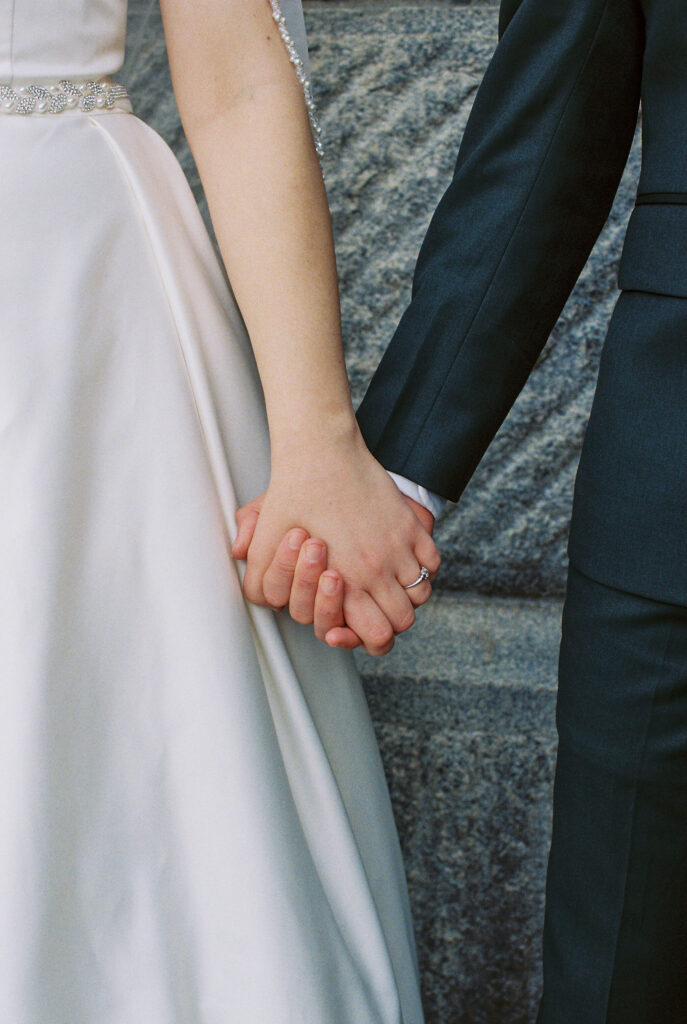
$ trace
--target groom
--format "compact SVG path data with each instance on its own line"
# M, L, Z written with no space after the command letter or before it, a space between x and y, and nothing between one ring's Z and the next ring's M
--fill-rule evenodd
M683 0L502 0L499 23L500 42L475 101L460 149L455 175L433 218L419 256L411 301L359 411L359 423L372 453L390 470L447 499L456 501L528 376L608 215L631 145L642 94L645 151L637 202L628 230L620 272L620 296L604 347L599 380L576 483L570 543L570 570L563 624L557 718L560 739L554 798L554 827L548 873L544 950L544 989L538 1024L683 1024L687 1019L687 7ZM414 495L431 509L431 496L417 490Z

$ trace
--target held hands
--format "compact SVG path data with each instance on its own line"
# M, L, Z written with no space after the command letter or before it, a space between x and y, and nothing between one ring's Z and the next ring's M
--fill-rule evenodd
M308 441L308 452L299 451L273 460L273 476L267 492L237 511L238 534L231 551L235 558L248 560L243 590L250 601L275 608L287 607L295 621L314 625L317 637L333 646L352 648L363 644L370 655L386 654L392 647L395 635L409 629L415 620L415 608L425 602L431 594L430 580L408 590L404 588L418 578L420 566L428 567L431 579L439 568L440 558L431 536L433 517L426 509L404 496L363 445L342 444L338 450L315 451L318 444Z

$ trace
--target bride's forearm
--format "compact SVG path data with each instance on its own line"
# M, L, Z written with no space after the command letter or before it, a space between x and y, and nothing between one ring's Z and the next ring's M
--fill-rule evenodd
M222 130L197 139L196 150L216 233L232 286L250 334L264 390L273 444L286 432L338 426L354 419L342 350L337 281L333 242L325 191L308 124L298 105L279 88L266 88L224 115ZM227 139L227 146L213 143L211 134Z
M395 633L407 629L415 614L405 586L417 578L419 564L433 571L439 566L435 545L390 478L365 447L355 422L342 353L336 272L330 218L301 88L273 21L268 0L161 0L179 111L202 178L221 251L252 340L266 398L272 444L272 476L247 554L244 594L253 601L268 603L270 587L268 570L285 535L294 529L326 542L328 563L344 583L343 612L347 622L372 654L389 650Z
M267 0L242 0L236 5L207 0L200 5L207 18L198 28L197 4L191 60L185 42L183 64L175 52L175 36L183 31L185 14L176 8L181 0L165 0L163 7L176 92L184 126L201 175L220 248L253 345L265 395L273 445L277 451L290 445L289 438L332 435L356 439L357 432L342 352L336 268L330 218L320 168L314 148L303 95L273 21ZM203 81L213 83L200 102L196 86L201 65Z

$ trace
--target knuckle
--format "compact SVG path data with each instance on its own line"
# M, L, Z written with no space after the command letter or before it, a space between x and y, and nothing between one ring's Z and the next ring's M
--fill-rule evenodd
M296 576L297 585L310 591L316 589L319 583L319 578L322 570L320 565L315 566L302 564L297 567Z
M403 545L406 538L405 535L405 530L400 529L396 526L390 526L386 534L386 540L390 548L397 548Z
M286 601L279 587L272 581L265 581L262 588L265 601L271 608L278 609L284 607Z
M376 552L367 552L364 556L364 564L366 572L377 578L382 574L384 567L384 561L381 555Z
M244 581L243 591L246 598L252 603L260 605L265 603L263 598L262 589L253 584L252 582Z
M394 647L394 641L393 638L387 643L383 645L372 645L367 647L367 652L374 657L380 657L386 655Z
M430 570L430 571L434 572L438 571L442 561L440 553L433 543L426 551L426 559L425 563Z
M304 625L311 625L313 622L313 616L304 610L298 610L294 613L291 613L291 617L298 623Z
M394 539L399 546L403 546L412 545L416 536L418 523L414 513L409 511L407 519L395 532Z
M412 627L415 623L416 617L414 609L410 608L409 610L402 613L397 620L397 633L401 633L406 631Z
M309 625L313 623L314 619L313 610L300 602L292 600L289 604L289 613L294 621L303 625Z
M280 555L274 562L272 569L275 573L281 577L288 577L292 576L295 568L295 561L286 555Z
M370 627L368 634L368 641L374 648L379 649L387 647L389 644L393 644L394 637L393 628L388 624L386 625L377 625Z
M418 561L429 570L430 574L433 576L437 573L441 563L440 557L436 554L430 551L425 551L425 552L418 554Z
M432 573L437 573L442 563L441 556L437 553L429 556L429 562L428 567Z

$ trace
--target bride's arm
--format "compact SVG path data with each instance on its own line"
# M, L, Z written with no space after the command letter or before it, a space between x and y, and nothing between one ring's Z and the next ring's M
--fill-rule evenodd
M174 87L182 122L202 179L219 245L254 348L265 393L273 444L295 429L311 429L313 412L328 417L331 429L350 436L354 418L341 350L336 275L326 196L300 87L266 0L162 0L161 4Z
M161 0L173 82L183 125L201 175L219 245L253 345L265 395L272 448L272 480L249 554L245 588L250 599L264 601L263 576L285 531L296 525L327 541L331 565L342 573L347 589L346 616L371 651L390 645L390 629L398 631L412 622L412 605L395 577L414 579L418 561L433 567L439 562L433 544L386 474L365 449L354 416L342 352L335 259L327 200L301 89L272 16L269 0Z

